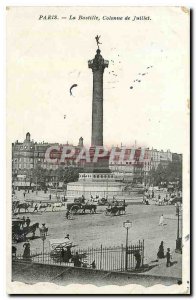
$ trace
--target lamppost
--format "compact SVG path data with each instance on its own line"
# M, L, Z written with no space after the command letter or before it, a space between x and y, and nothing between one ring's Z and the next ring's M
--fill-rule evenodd
M43 256L43 264L44 262L44 245L46 237L46 229L45 224L42 224L42 227L39 228L40 232L40 238L42 239L43 245L43 250L42 248L43 254L42 253Z
M181 203L179 202L176 203L176 207L177 223L177 232L176 247L176 252L178 252L182 253L182 237L180 237L180 223L181 207Z
M128 220L124 222L123 223L123 227L126 228L126 245L125 260L125 269L127 272L128 266L128 232L129 228L133 227L132 226L132 222Z

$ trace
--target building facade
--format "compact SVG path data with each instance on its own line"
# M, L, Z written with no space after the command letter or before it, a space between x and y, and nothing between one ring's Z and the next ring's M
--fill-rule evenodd
M62 152L63 145L56 143L48 143L44 142L38 143L31 140L30 132L28 132L24 141L22 142L15 141L12 145L12 171L14 175L21 174L19 175L31 173L33 169L40 168L50 170L56 170L60 167L64 167L67 168L68 166L77 167L84 167L90 171L91 165L87 163L85 159L81 158L76 164L76 158L80 152L83 146L83 139L81 136L77 146L73 146L75 150L75 154L69 159L61 163L60 161ZM150 170L157 169L158 165L160 164L165 167L172 161L178 162L182 161L182 154L173 153L169 150L166 151L146 148L145 150L143 159L140 159L142 148L135 149L131 160L130 158L133 148L127 148L122 158L120 154L123 148L115 146L115 155L111 156L111 153L114 149L112 148L106 158L109 162L108 166L110 171L115 175L116 181L123 181L139 183L147 182L148 180ZM56 163L50 163L46 160L45 155L47 149L52 146L56 146L59 150L55 152ZM94 155L95 151L95 147L89 148L90 157ZM104 159L103 161L103 167L105 164ZM70 146L68 143L64 145ZM101 163L100 168L101 170Z

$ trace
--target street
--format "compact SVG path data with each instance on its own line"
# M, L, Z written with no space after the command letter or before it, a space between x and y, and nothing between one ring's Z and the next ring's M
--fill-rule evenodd
M126 209L126 214L118 216L107 216L104 214L105 206L98 206L97 214L76 215L70 220L65 219L65 211L45 212L37 214L29 213L25 214L25 217L29 216L32 223L39 222L39 224L45 223L49 230L45 242L45 251L49 253L49 240L56 238L64 238L67 233L69 233L71 241L79 247L77 248L86 249L89 247L97 248L101 245L106 246L115 246L123 244L125 245L126 231L122 223L127 220L132 221L133 225L129 230L129 244L135 244L140 240L144 239L145 249L145 256L144 263L149 264L157 259L157 252L161 241L164 241L164 250L171 249L171 253L174 254L176 239L177 227L177 223L175 206L168 206L146 205L139 204L137 205L128 205ZM30 240L32 253L40 253L42 250L42 242L40 238L36 238L35 240ZM16 243L17 254L23 254L23 243ZM159 220L163 213L165 226L159 226ZM39 236L39 231L37 228L36 236ZM20 213L20 217L24 216Z

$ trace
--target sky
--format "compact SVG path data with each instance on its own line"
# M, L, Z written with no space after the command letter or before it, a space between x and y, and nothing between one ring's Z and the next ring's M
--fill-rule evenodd
M24 8L11 7L7 12L7 132L9 142L24 141L26 132L30 132L32 140L39 141L77 144L80 137L84 138L84 145L90 145L91 136L92 92L93 83L92 70L88 68L88 60L93 59L97 48L95 38L96 34L101 35L100 42L101 53L105 60L109 60L109 66L104 72L104 144L108 146L120 144L130 146L135 144L139 147L149 147L183 153L189 140L189 37L189 15L179 7L174 8L154 7L145 8L129 7L125 8L109 7L68 7L28 7ZM87 16L98 16L101 21L78 20L78 15ZM39 15L57 15L59 20L39 20ZM102 16L123 16L123 21L102 20ZM151 21L144 20L131 21L136 16L149 16ZM73 84L77 84L71 97L69 90ZM69 20L69 15L76 16L76 20ZM130 16L130 20L124 20L125 16Z

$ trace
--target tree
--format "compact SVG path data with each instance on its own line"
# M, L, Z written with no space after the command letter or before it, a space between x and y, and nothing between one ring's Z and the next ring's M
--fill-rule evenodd
M173 182L177 183L177 181L180 188L182 185L182 162L180 161L175 161L173 162L169 162L167 166L165 167L160 163L157 168L157 169L154 168L150 170L149 175L150 179L153 184L153 185L160 186L162 182L165 182L168 186L169 182Z
M46 179L48 176L48 170L43 168L40 167L42 166L37 166L32 170L31 177L31 181L32 183L37 184L43 187L46 185Z

